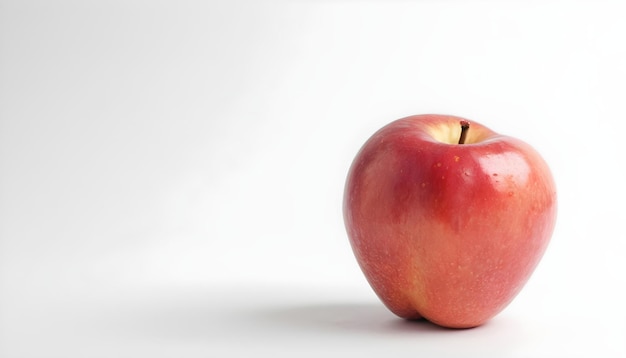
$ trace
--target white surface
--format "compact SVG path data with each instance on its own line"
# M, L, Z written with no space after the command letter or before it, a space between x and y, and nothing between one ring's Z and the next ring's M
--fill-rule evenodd
M219 1L0 1L0 357L99 357L310 356L329 355L398 356L555 357L626 357L623 204L626 200L623 148L626 88L625 6L618 2L377 1L265 2ZM463 116L533 144L551 165L559 190L560 210L556 231L547 253L534 276L513 304L483 328L460 331L442 330L427 324L408 324L393 317L377 301L357 268L342 225L341 200L346 171L359 146L376 130L393 119L417 113L449 113Z

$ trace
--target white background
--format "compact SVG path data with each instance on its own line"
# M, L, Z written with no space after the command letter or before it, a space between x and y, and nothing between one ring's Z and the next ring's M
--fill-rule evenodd
M626 351L624 234L626 106L626 6L616 1L292 1L0 1L0 357L189 357L314 356L625 357ZM417 113L443 113L463 116L531 143L549 162L558 185L560 206L557 227L546 255L525 289L507 309L482 328L458 331L443 330L427 323L409 324L391 316L371 292L353 257L344 231L341 209L344 180L352 158L371 133L392 120Z

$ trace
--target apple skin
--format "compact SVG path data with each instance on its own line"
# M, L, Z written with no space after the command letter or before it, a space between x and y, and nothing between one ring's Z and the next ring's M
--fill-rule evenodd
M555 184L547 164L531 146L517 139L501 135L475 122L471 122L465 144L458 144L463 117L430 114L411 116L392 122L375 133L363 146L352 163L346 182L343 207L345 224L353 252L367 280L382 302L397 316L408 319L424 318L438 325L451 328L468 328L481 325L503 310L520 291L541 259L552 234L556 220L557 204Z

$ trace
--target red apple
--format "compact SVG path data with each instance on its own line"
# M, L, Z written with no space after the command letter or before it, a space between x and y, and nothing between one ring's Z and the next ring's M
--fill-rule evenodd
M498 134L483 125L450 115L418 115L397 120L380 129L362 147L349 170L344 197L344 219L351 245L359 265L376 294L393 313L405 319L424 318L438 325L453 328L467 328L481 325L504 309L521 290L542 257L553 231L557 209L556 188L548 166L532 147L518 139Z

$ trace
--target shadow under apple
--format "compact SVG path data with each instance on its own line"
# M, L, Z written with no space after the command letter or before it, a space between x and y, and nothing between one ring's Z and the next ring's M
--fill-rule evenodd
M120 302L106 310L106 315L101 314L85 318L92 335L150 347L155 343L185 347L189 345L203 347L210 351L246 352L251 349L273 352L280 347L285 354L297 352L303 347L312 344L318 345L317 351L323 351L332 347L363 352L384 347L409 353L421 353L427 356L454 356L463 351L465 356L505 356L519 347L519 323L507 317L498 317L484 325L473 329L458 330L442 328L425 320L409 321L396 317L379 302L352 302L343 298L336 301L327 297L321 300L291 299L261 291L252 296L246 291L247 295L230 293L216 295L204 292L182 293L165 297L157 295L146 301L137 300Z
M362 345L376 347L381 345L400 350L437 356L457 356L461 351L466 357L508 356L520 349L521 326L510 317L497 317L481 326L468 329L451 329L438 326L426 320L407 320L396 317L380 303L325 303L266 309L258 311L249 318L262 326L280 331L289 330L304 336L330 336L337 340L361 337Z
M268 325L280 325L302 330L330 332L345 332L369 334L386 334L453 331L433 324L425 320L418 320L410 321L398 318L390 312L380 303L332 303L328 304L315 304L266 309L258 312L249 318L260 321Z

